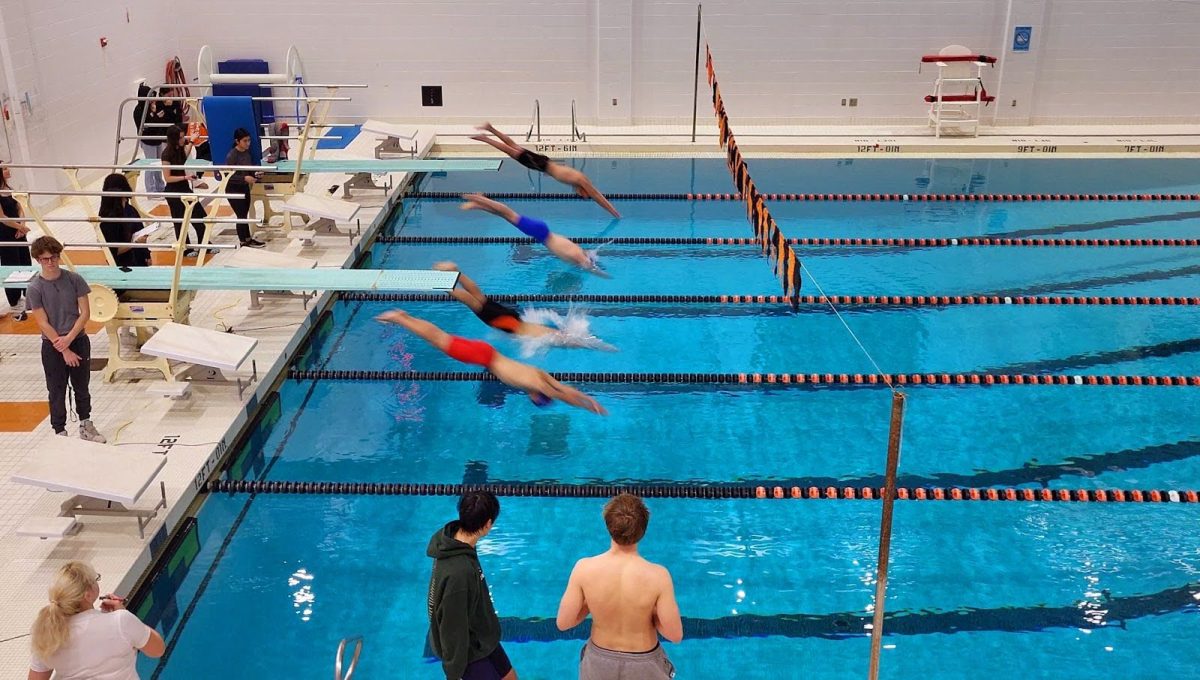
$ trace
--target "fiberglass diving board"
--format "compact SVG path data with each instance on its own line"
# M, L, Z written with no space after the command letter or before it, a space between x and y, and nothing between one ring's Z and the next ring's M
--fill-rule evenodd
M430 270L369 270L322 268L300 270L276 268L183 267L180 272L179 290L323 290L346 291L444 291L454 289L459 273ZM145 290L168 290L173 287L174 267L136 267L123 272L119 267L79 266L74 270L90 283L104 285L114 289ZM28 284L17 277L7 281L15 272L29 270L23 267L0 267L0 280L10 287L23 288Z

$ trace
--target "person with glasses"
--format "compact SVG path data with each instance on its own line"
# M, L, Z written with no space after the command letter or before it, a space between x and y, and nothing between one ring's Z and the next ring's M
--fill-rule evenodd
M100 595L100 575L89 564L72 560L61 567L49 591L50 602L40 610L31 630L32 654L28 680L49 680L53 675L60 680L76 680L99 678L118 680L135 680L139 677L136 668L138 650L150 658L160 658L166 649L160 634L125 609L125 599L111 594Z
M7 221L3 218L21 218L23 214L19 204L11 195L11 169L4 165L0 170L0 243L21 243L26 241L26 236L30 231L25 222ZM7 266L28 266L32 264L27 248L21 247L0 245L0 264ZM21 306L22 288L7 287L5 291L13 320L19 322L25 321L27 317L26 306Z
M91 399L89 387L91 344L84 328L90 317L89 284L78 274L60 267L63 245L53 237L43 236L35 240L30 247L31 254L41 267L41 272L30 279L26 293L29 308L43 336L41 355L48 393L51 424L56 435L66 436L66 394L68 382L73 389L77 413L80 421L80 439L105 444L106 438L98 432L91 420Z

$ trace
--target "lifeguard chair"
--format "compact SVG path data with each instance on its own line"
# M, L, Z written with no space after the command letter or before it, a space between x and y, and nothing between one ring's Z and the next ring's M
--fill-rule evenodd
M987 93L982 80L983 66L994 65L996 58L975 53L967 47L959 45L950 45L940 50L937 55L925 55L920 62L936 64L938 71L933 94L925 96L924 100L929 103L928 124L933 127L936 137L940 137L947 128L955 129L962 135L968 131L977 138L982 108L996 99Z

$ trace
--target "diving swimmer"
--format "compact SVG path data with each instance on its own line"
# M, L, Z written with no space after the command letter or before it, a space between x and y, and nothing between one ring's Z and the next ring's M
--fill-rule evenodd
M460 207L464 210L482 210L502 218L515 226L523 233L546 246L549 251L561 260L604 278L611 278L608 274L598 267L596 253L586 251L569 239L551 232L547 224L539 220L518 214L508 206L478 193L463 194L464 203Z

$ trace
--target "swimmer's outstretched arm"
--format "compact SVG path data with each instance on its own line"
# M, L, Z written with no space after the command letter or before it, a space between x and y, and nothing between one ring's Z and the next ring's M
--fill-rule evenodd
M451 271L458 272L457 286L453 289L447 291L450 296L477 312L482 309L486 300L486 296L474 281L459 270L454 262L448 261L434 263L433 269L440 271Z
M612 204L608 200L589 180L585 178L582 188L588 196L616 218L622 217Z
M437 349L444 351L450 346L451 336L432 323L412 316L405 311L397 309L386 312L375 317L377 321L399 325L426 341Z
M543 382L541 392L547 396L600 415L608 415L608 411L593 398L577 389L561 383L543 371L540 371Z
M460 207L464 210L471 210L475 209L482 210L498 216L516 226L520 218L516 212L506 205L497 201L488 198L482 194L474 193L462 195L465 202Z

